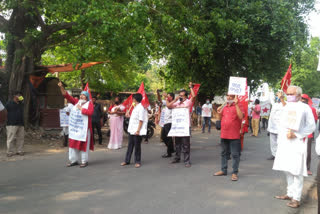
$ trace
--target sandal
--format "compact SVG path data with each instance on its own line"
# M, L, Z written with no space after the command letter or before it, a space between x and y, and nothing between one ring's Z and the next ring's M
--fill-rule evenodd
M237 174L232 174L231 180L234 181L238 181L238 177Z
M135 168L140 168L141 166L141 164L137 163L135 164Z
M84 168L88 166L88 162L84 162L86 163L82 163L80 166L80 168Z
M67 167L70 167L78 165L78 162L73 162L75 163L71 163L67 164Z
M121 165L122 166L128 165L128 163L124 162L122 162Z
M300 205L299 201L295 200L291 200L291 202L287 203L287 207L288 206L292 208L298 208Z
M283 195L281 196L275 196L276 199L285 200L292 200L292 198L287 195Z

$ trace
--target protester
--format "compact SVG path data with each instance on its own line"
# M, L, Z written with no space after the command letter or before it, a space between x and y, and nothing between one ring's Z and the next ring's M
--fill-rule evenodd
M320 186L320 161L318 161L317 172L317 187L318 209L318 214L320 213ZM320 136L319 134L316 140L316 144L315 149L318 156L320 156Z
M249 103L250 103L248 108L248 112L249 126L251 133L253 133L252 122L252 106L251 102L253 101L249 101Z
M201 102L199 102L197 107L196 108L197 122L198 127L201 127L201 121L202 113L202 109Z
M21 93L20 92L16 92L13 97L13 100L8 102L5 106L5 110L6 109L8 114L7 117L7 127L6 125L7 133L7 157L10 157L16 154L23 156L24 154L24 149L23 151L24 143L24 110L23 97ZM16 149L15 147L16 152L13 152L13 147L15 143L16 147Z
M166 94L166 93L163 94L164 100L161 100L161 96L160 95L159 90L157 90L157 98L159 102L162 102L162 111L164 111L163 126L163 140L167 148L166 154L162 155L162 158L167 158L172 157L172 153L174 152L173 140L172 137L169 137L168 134L171 128L172 122L172 109L169 109L166 105L167 102L171 102L174 100L175 96L173 93Z
M63 142L63 146L66 147L68 146L69 136L69 125L62 127L63 129L62 128ZM70 112L73 107L74 106L70 103L69 103L64 107L63 111L64 110L66 113L69 121L69 118Z
M184 161L185 167L191 167L190 156L190 135L191 129L189 126L189 134L186 136L174 136L176 153L174 160L172 161L173 165L174 163L178 163L180 162L181 154L181 150L183 150L184 156ZM182 108L187 108L189 113L184 116L190 121L189 124L191 126L190 116L189 114L195 98L195 94L193 90L193 85L190 81L189 86L189 87L191 91L191 98L187 100L188 94L186 90L182 90L179 92L179 96L174 99L174 100L170 102L167 99L167 106L169 109Z
M238 98L234 95L227 95L227 106L220 106L217 111L218 115L221 120L221 132L220 136L221 140L221 146L222 150L221 155L221 171L214 173L214 176L223 176L227 175L228 161L228 153L231 152L232 160L232 164L233 170L231 178L232 181L238 181L238 171L240 160L240 155L241 147L240 136L241 124L244 117L244 111L242 106L238 104Z
M277 96L275 102L272 106L267 131L269 132L270 140L270 144L271 156L266 160L274 160L276 155L278 145L277 140L278 138L280 118L282 113L283 108L286 104L285 100L284 102L284 97L282 93L278 91Z
M135 149L135 168L137 168L141 167L141 146L142 136L147 134L147 125L148 121L147 110L145 109L141 103L142 99L142 94L138 93L133 95L133 102L132 104L134 107L131 114L129 122L128 131L129 135L127 152L126 153L125 161L121 163L121 166L124 166L130 164L132 154L134 149Z
M202 129L202 133L206 132L205 131L205 127L207 122L208 122L208 133L210 133L211 129L211 124L212 108L212 104L210 103L210 99L208 98L207 97L206 102L202 107L202 114L203 120Z
M251 108L252 114L252 124L253 134L250 136L253 136L257 137L258 135L258 134L260 127L260 113L261 111L260 102L257 98L255 101L255 106Z
M80 95L80 99L76 99L68 94L68 93L64 88L62 82L59 82L58 85L60 88L62 94L70 103L74 105L70 112L70 120L73 115L79 114L79 110L81 115L82 123L77 126L72 127L69 119L69 159L70 163L66 167L71 167L80 164L80 168L88 167L88 157L89 149L94 150L92 127L92 117L94 110L93 104L90 100L90 94L86 91L82 91ZM82 127L86 127L86 131L83 133L85 137L83 141L81 140L74 139L70 132L74 130L74 132L81 132L83 131Z
M120 97L116 97L115 99L115 103L111 109L108 113L110 116L110 129L111 133L110 134L110 138L108 146L108 149L119 149L122 147L123 135L123 123L125 111L124 112L125 108L122 104L121 106L121 101Z
M95 143L94 132L96 128L99 138L99 143L101 146L102 142L102 135L101 131L102 117L103 116L102 113L101 105L100 104L95 101L97 101L97 97L95 96L92 97L92 102L94 106L94 111L92 117L92 125L93 139L93 143Z
M315 124L313 115L310 107L301 102L300 101L302 90L299 86L290 86L287 90L287 103L283 110L280 120L278 136L278 146L276 156L274 161L273 170L285 171L287 181L287 195L276 196L277 199L286 200L292 200L286 205L295 209L300 206L300 202L303 186L304 176L307 176L307 169L306 164L307 150L306 137L315 130Z
M269 116L267 115L263 115L265 116L261 116L262 126L263 130L266 130L268 126L268 122Z
M311 168L311 153L312 141L314 136L313 133L308 136L307 147L307 171L308 175L312 175ZM306 94L302 94L301 99L302 102L308 105L311 109L314 117L315 123L316 125L317 123L318 117L316 111L316 110L312 105L312 101L310 97Z

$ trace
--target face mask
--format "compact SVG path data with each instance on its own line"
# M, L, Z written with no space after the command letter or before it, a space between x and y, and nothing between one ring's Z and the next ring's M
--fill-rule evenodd
M116 101L115 104L118 105L121 103L118 101Z
M82 104L86 103L86 100L81 99L80 98L79 103Z
M280 102L280 98L276 97L275 100L275 102L279 103Z
M228 105L229 104L231 104L235 101L233 100L227 100Z
M296 96L294 95L288 95L287 97L287 101L290 102L296 102Z
M180 97L179 100L181 103L183 100L183 98Z
M211 103L209 102L211 101L206 101L207 104Z
M135 106L137 104L134 102L133 101L132 106Z
M23 101L24 100L23 96L19 96L18 99L19 101Z

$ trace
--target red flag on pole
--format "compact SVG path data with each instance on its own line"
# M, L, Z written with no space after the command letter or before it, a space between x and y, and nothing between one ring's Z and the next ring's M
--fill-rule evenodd
M144 89L144 83L142 82L138 91L136 92L142 94L143 99L142 99L141 103L144 107L145 108L149 107L150 104L148 98Z
M292 64L290 64L288 69L286 73L281 82L281 88L286 94L287 92L287 90L291 83L292 72L291 65Z
M193 90L195 94L196 97L197 95L197 94L201 85L202 84L194 84ZM190 114L192 111L192 107L193 109L194 102L193 102L191 107L190 108ZM189 99L191 99L191 93L188 98Z
M87 83L84 89L85 92L86 90L89 94L89 97L91 101L92 99L91 91L90 91L88 83Z
M141 104L146 108L150 105L149 102L148 98L144 89L144 83L142 82L137 92L137 93L141 93L143 97L143 100L142 98ZM130 110L130 115L131 113L133 109L134 108L131 108L133 100L133 96L132 94L121 104L125 106L125 111Z

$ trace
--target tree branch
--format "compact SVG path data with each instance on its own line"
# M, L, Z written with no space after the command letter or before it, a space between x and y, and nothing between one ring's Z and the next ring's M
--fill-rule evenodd
M71 27L76 23L72 22L68 22L64 23L61 23L57 24L47 25L44 30L45 34L49 36L52 34L61 30L65 30L73 28Z
M8 28L8 25L9 21L7 20L2 16L0 16L0 32L4 32L3 33L7 32Z

